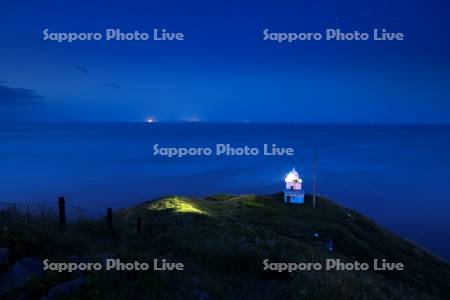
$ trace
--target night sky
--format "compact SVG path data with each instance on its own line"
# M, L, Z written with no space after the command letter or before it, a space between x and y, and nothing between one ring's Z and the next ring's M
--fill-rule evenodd
M206 121L331 122L400 123L450 123L450 5L448 1L395 1L389 0L367 1L254 1L160 1L83 1L34 1L2 0L0 10L0 121L142 121L150 117L163 121L197 120ZM340 28L345 31L369 31L379 27L406 34L406 41L377 42L373 41L311 41L283 43L262 40L262 30L267 28L274 32L322 32L327 28ZM65 43L43 40L42 32L46 27L52 32L104 32L105 28L119 28L123 31L152 32L153 28L165 28L169 31L185 33L185 41L171 42L143 41L96 41Z

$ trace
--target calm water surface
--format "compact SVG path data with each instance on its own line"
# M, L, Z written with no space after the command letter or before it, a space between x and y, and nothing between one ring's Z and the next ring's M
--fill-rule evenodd
M80 124L72 123L16 124L0 123L0 201L27 202L37 203L53 201L59 196L65 196L71 202L92 212L101 212L105 207L122 208L157 197L173 194L202 196L217 193L273 193L283 189L283 176L295 165L304 180L306 192L311 192L312 160L315 147L318 154L318 192L339 203L362 212L398 234L414 241L450 260L450 126L308 125L282 124L125 124ZM154 143L172 147L215 147L215 143L228 143L236 147L245 145L260 147L265 143L295 148L295 157L218 157L214 156L173 158L152 156Z

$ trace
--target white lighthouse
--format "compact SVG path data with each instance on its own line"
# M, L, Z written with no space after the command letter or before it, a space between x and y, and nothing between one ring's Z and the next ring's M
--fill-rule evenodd
M302 190L302 180L297 172L294 167L291 172L289 172L285 178L285 182L286 186L284 192L284 202L287 203L303 204L304 202L304 194Z

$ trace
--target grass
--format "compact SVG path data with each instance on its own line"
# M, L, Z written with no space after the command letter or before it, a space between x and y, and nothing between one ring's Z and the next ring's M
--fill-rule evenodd
M285 298L320 299L448 299L450 295L450 269L447 263L382 228L358 213L341 207L323 198L319 198L317 207L313 209L308 195L305 205L284 205L281 194L268 196L244 195L220 195L199 199L174 196L147 202L137 206L121 210L114 214L114 234L109 233L97 221L82 221L72 224L64 231L33 232L33 228L4 228L0 236L0 243L11 248L15 259L25 255L64 261L71 255L76 255L85 262L98 259L99 255L107 253L124 261L152 261L154 257L185 263L185 272L86 272L87 286L81 291L65 299L149 299L197 299L199 291L208 294L211 299L262 299ZM405 263L405 272L354 272L322 271L283 273L264 271L262 261L266 259L282 262L323 262L328 258L338 258L344 261L372 262L373 258L385 258L390 261ZM68 275L49 273L41 280L27 286L27 293L32 298L39 298L53 283L67 280ZM138 217L142 218L143 226L141 237L137 237L135 224ZM336 249L330 253L322 239L332 239ZM314 238L314 233L320 233L320 239Z
M146 209L153 211L172 210L177 213L188 213L205 214L206 212L197 208L198 204L186 198L176 197L178 196L174 196L165 199L165 201L158 201L152 202L147 205Z

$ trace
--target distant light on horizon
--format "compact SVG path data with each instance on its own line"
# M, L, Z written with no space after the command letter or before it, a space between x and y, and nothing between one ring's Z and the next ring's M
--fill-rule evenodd
M146 118L146 123L154 123L157 121L153 118L148 118L147 120Z
M182 121L190 123L194 123L201 122L203 121L199 118L197 117L191 117L189 118L183 119Z

